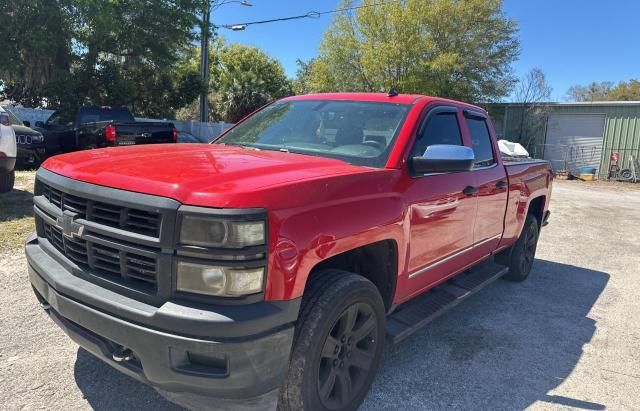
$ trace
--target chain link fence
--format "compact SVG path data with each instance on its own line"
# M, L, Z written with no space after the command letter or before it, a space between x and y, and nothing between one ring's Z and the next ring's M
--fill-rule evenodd
M600 179L617 181L640 182L640 147L635 149L605 147L601 144L569 145L540 144L529 148L530 157L549 161L555 173L566 174L577 176L582 173L593 171L594 176Z

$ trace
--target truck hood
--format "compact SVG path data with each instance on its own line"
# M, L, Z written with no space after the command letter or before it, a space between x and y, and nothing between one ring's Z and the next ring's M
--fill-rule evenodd
M53 172L73 179L104 186L172 198L186 204L213 207L264 207L269 203L268 193L274 188L301 182L345 174L352 175L375 171L369 168L354 166L338 160L299 154L273 151L260 151L231 146L203 144L160 144L123 147L117 147L75 152L53 157L44 162L43 167Z

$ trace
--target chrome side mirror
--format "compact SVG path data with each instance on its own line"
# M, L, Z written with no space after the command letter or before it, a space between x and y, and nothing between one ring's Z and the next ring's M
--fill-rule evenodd
M473 149L465 146L453 145L434 145L428 146L422 157L412 157L411 162L412 170L417 174L457 172L464 172L469 171L473 168L475 157Z

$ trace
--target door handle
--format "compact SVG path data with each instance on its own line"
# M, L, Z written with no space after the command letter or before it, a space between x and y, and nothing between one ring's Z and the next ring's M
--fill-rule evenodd
M507 181L503 180L496 182L495 188L501 190L505 189L509 186L508 185Z
M478 188L474 186L468 186L463 189L463 194L467 196L471 196L475 195L478 191Z

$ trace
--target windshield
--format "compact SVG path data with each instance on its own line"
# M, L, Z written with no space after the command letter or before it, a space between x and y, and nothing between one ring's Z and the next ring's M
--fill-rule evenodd
M233 145L265 150L278 150L339 159L352 164L373 167L384 167L394 142L409 109L411 105L375 102L345 101L296 100L274 103L240 123L213 143Z

